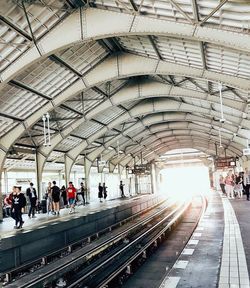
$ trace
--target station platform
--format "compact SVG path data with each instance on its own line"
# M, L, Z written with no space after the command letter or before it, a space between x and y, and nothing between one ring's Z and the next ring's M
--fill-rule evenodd
M33 218L29 219L27 214L23 214L24 225L23 229L19 230L13 229L14 221L12 218L5 218L0 225L0 237L1 241L0 250L2 261L0 272L7 271L57 250L83 238L98 232L135 214L145 210L159 203L163 200L162 196L148 194L134 197L128 197L107 201L102 203L98 202L92 203L85 206L77 206L75 214L69 214L69 209L62 209L59 216L55 215L41 214L36 214L37 218Z
M183 223L176 229L178 234L171 234L169 239L156 250L155 254L148 258L146 262L124 284L125 288L211 288L250 288L249 276L250 262L250 202L243 199L228 200L225 196L218 192L212 192L205 212L194 231L190 239L186 235L185 228L191 227L193 222L189 215ZM86 206L77 207L77 213L68 215L68 209L62 210L60 217L41 214L35 219L28 219L23 230L19 231L13 230L13 220L9 219L0 225L2 258L5 262L1 269L9 269L31 260L31 256L35 258L66 245L120 221L132 215L155 205L163 200L162 196L150 195L144 195L139 197L119 199L102 203L93 203Z
M229 200L218 192L212 192L207 209L199 222L190 239L186 241L185 226L188 226L190 222L184 220L183 226L177 229L166 243L161 246L152 257L147 260L124 285L125 288L140 288L144 287L151 288L235 288L250 288L249 277L249 271L250 256L249 252L250 240L250 202L243 199L239 199ZM181 240L188 242L181 248Z

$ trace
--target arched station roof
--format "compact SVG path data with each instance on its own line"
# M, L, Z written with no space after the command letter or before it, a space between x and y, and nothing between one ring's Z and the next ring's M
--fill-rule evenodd
M242 151L249 136L250 119L248 111L250 84L250 4L244 0L205 1L197 0L151 0L147 1L127 0L2 0L0 9L0 163L3 168L7 158L29 160L36 154L41 164L39 170L43 169L46 162L66 162L69 167L86 157L92 162L102 154L105 159L117 164L125 165L131 163L131 159L142 154L145 161L157 160L163 153L172 149L189 147L201 150L212 156L218 154L219 136L220 131L222 144L228 155L242 156ZM43 147L43 128L42 117L46 112L50 112L51 128L51 147ZM221 111L218 83L222 84L223 110L226 123L220 123Z

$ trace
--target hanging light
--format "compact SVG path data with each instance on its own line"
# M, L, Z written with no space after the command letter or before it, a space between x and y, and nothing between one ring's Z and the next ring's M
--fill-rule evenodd
M119 140L117 140L117 157L119 158L120 153L118 152L120 151L119 144Z
M221 115L220 122L223 123L227 120L224 119L223 107L222 90L222 83L220 83L218 84L220 99L220 103Z
M47 142L46 131L46 117L44 114L42 118L43 122L43 126L44 138L44 144L42 145L47 146Z
M220 142L219 148L223 148L222 144L221 135L221 129L219 127L219 144Z
M44 144L42 145L47 146L51 146L51 142L50 125L50 116L48 112L42 117L43 124L44 140ZM47 132L46 129L46 119L47 121ZM48 132L48 136L47 134Z
M51 142L50 139L51 141L50 132L50 116L48 112L46 114L47 122L48 136L48 141L47 145L50 146L51 146Z

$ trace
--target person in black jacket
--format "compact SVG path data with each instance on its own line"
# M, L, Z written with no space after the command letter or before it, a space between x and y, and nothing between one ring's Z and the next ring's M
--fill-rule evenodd
M102 187L100 182L99 184L98 189L98 197L100 201L101 202L102 202L103 194L103 185Z
M24 223L24 222L22 218L22 213L26 204L26 199L23 193L21 193L21 188L20 186L15 186L16 192L16 193L17 194L13 195L12 207L12 211L14 215L15 220L15 224L14 228L17 229L21 229Z
M81 182L80 185L80 193L82 197L84 207L86 203L85 197L85 193L86 189L83 182Z
M106 200L107 196L107 188L108 188L105 183L104 181L103 186L103 192L104 200Z
M51 189L52 193L53 207L54 213L52 214L57 215L55 214L59 215L60 207L59 203L60 201L60 188L56 185L56 181L53 181L52 183L53 185Z
M125 197L124 193L124 189L125 183L124 185L122 181L120 181L120 185L119 185L121 196L123 199Z
M26 194L29 198L30 202L30 207L28 215L30 218L32 213L32 218L33 218L37 217L35 216L35 212L37 204L37 193L35 188L33 186L35 185L32 183L30 183L30 187L26 189Z
M63 199L63 203L64 207L67 207L68 202L67 199L66 187L63 185L60 190L62 199Z

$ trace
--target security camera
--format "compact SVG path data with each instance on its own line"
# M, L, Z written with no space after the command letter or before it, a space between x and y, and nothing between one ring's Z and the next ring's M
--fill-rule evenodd
M220 123L225 123L226 120L224 119L220 119Z

